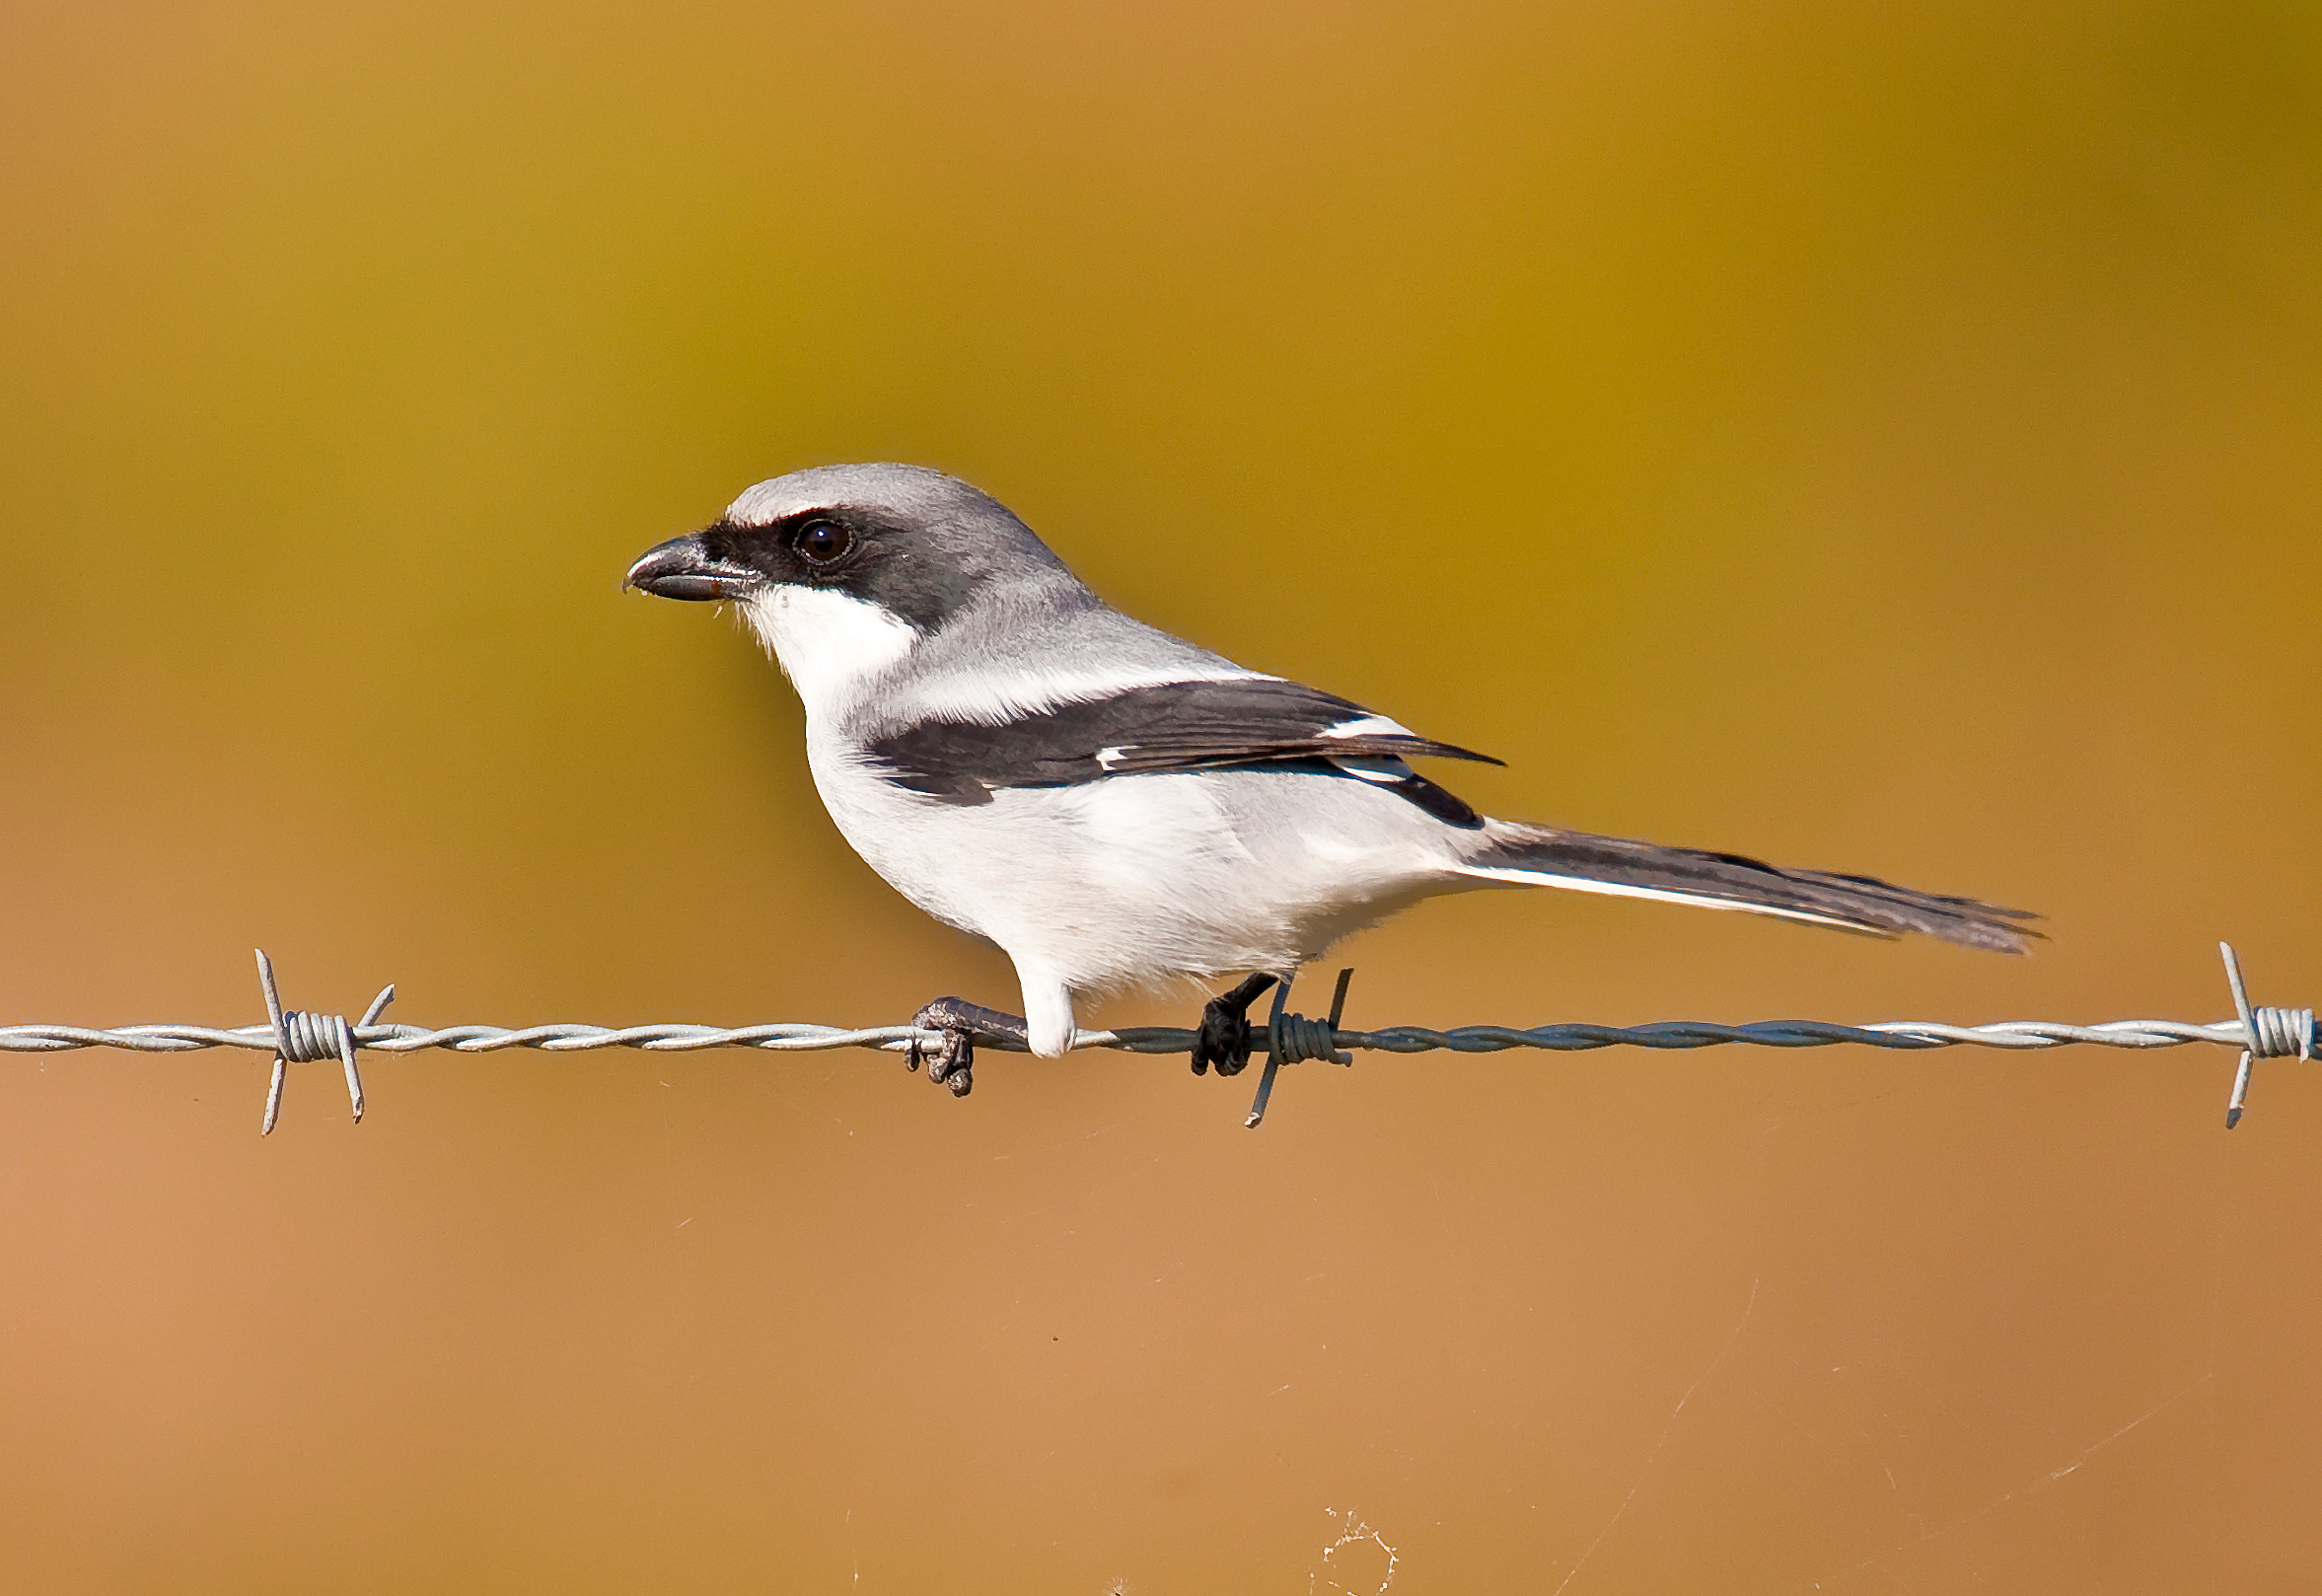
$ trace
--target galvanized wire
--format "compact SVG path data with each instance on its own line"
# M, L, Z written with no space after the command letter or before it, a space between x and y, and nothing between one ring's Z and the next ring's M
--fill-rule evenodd
M2238 1017L2203 1024L2164 1020L2123 1020L2084 1025L2044 1021L2009 1021L1971 1026L1925 1021L1885 1021L1856 1025L1801 1020L1738 1024L1671 1020L1631 1026L1567 1023L1523 1027L1473 1025L1440 1030L1409 1025L1357 1031L1340 1025L1350 971L1342 973L1329 1019L1313 1020L1287 1012L1288 983L1277 989L1270 1023L1249 1033L1252 1050L1270 1056L1247 1124L1260 1124L1279 1064L1319 1058L1350 1063L1350 1052L1489 1053L1515 1050L1576 1052L1618 1047L1678 1050L1734 1045L1794 1049L1849 1045L1906 1052L1975 1047L2026 1052L2077 1045L2147 1051L2203 1043L2243 1050L2229 1102L2228 1128L2240 1119L2256 1058L2315 1055L2316 1026L2312 1010L2252 1006L2231 947L2220 945ZM179 1052L230 1047L276 1055L263 1128L274 1127L286 1063L336 1059L343 1065L354 1118L362 1118L363 1092L354 1057L356 1050L399 1054L434 1050L475 1053L520 1050L555 1052L623 1049L662 1052L737 1048L783 1053L874 1048L916 1056L942 1048L945 1033L913 1024L854 1029L792 1021L734 1027L666 1023L615 1027L565 1022L515 1028L476 1024L440 1028L377 1023L395 988L383 989L360 1020L288 1010L279 1001L270 965L261 951L257 961L269 1023L226 1029L166 1023L100 1028L63 1025L0 1026L0 1052L45 1053L101 1047L147 1052ZM1072 1048L1166 1055L1191 1052L1197 1033L1186 1028L1152 1027L1074 1033ZM1021 1052L1022 1043L978 1036L979 1047Z
M2247 1049L2251 1033L2238 1018L2203 1024L2161 1020L2124 1020L2085 1025L2019 1020L1971 1027L1921 1021L1891 1021L1852 1025L1814 1021L1778 1021L1733 1025L1693 1021L1654 1022L1630 1027L1571 1022L1529 1027L1475 1025L1440 1030L1407 1025L1330 1033L1335 1049L1409 1054L1436 1051L1476 1053L1520 1050L1573 1052L1618 1047L1680 1050L1728 1045L1798 1048L1855 1045L1894 1050L1925 1050L1967 1046L2022 1051L2080 1045L2144 1050L2204 1043ZM399 1024L349 1025L353 1043L359 1050L398 1054L433 1050L477 1053L521 1049L559 1052L620 1048L665 1052L736 1047L782 1052L866 1048L902 1052L914 1044L933 1049L943 1033L907 1025L855 1029L786 1021L730 1028L677 1022L612 1027L581 1023L552 1023L517 1028L475 1024L437 1028ZM0 1052L50 1052L102 1047L148 1052L174 1052L225 1048L273 1052L277 1037L270 1024L225 1029L186 1025L151 1024L102 1028L56 1025L0 1026ZM1167 1055L1190 1052L1195 1032L1178 1027L1141 1027L1076 1032L1073 1048ZM1023 1052L1020 1043L979 1037L979 1049ZM1253 1030L1254 1050L1267 1051L1267 1033Z

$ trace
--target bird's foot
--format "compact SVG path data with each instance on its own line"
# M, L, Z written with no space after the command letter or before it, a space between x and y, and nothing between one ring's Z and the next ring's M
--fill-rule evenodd
M911 1021L918 1028L940 1031L943 1039L930 1052L914 1041L906 1053L907 1068L915 1071L924 1057L931 1082L947 1086L955 1097L966 1097L973 1088L974 1038L978 1034L996 1039L1025 1043L1028 1037L1027 1022L1022 1018L973 1004L957 997L943 997L926 1004Z
M1252 1050L1252 1027L1247 1015L1248 1007L1275 983L1278 978L1269 974L1254 974L1230 991L1207 1001L1196 1034L1191 1060L1193 1072L1200 1076L1213 1064L1221 1078L1236 1075L1248 1064Z

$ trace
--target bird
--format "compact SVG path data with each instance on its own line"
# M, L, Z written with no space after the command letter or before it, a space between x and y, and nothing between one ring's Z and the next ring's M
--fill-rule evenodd
M1249 1003L1345 936L1430 896L1491 888L1545 886L1748 912L1887 938L1913 932L1991 951L2026 952L2033 913L1854 875L1779 868L1740 854L1658 844L1485 816L1412 762L1499 760L1421 735L1357 702L1245 666L1112 609L1004 504L967 481L923 466L884 463L818 466L751 485L711 525L654 545L632 563L621 585L667 599L731 604L791 682L804 708L806 762L832 821L869 866L927 914L1004 951L1019 977L1021 1015L944 996L919 1009L913 1024L942 1036L927 1072L959 1096L971 1090L976 1038L1014 1043L1051 1057L1072 1046L1080 1004L1125 988L1247 978L1203 1006L1191 1067L1237 1074L1252 1052Z

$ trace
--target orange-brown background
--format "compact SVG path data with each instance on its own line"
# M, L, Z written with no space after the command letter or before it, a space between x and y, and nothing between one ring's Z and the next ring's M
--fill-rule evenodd
M2055 942L2022 962L1605 901L1518 893L1430 905L1354 943L1353 1021L2219 1016L2221 934L2277 1002L2322 1000L2315 592L2322 575L2322 29L2310 4L1223 6L82 3L12 7L1 39L1 1020L250 1022L261 943L301 1006L354 1009L389 977L410 1021L896 1019L940 990L1014 1001L1005 963L917 916L843 849L807 786L788 690L728 624L615 591L625 561L760 477L826 459L915 459L963 472L1013 503L1106 595L1158 622L1512 761L1460 783L1494 811L1863 871L2045 909ZM2219 1124L2231 1054L1443 1054L1289 1073L1261 1134L1239 1127L1249 1094L1164 1060L989 1058L961 1104L878 1054L374 1058L359 1130L327 1069L296 1072L279 1133L258 1140L259 1055L0 1057L0 1588L34 1591L1374 1591L1396 1548L1395 1591L2305 1589L2322 1579L2322 1080L2274 1064L2234 1135ZM1132 1000L1097 1020L1187 1020L1190 1003Z

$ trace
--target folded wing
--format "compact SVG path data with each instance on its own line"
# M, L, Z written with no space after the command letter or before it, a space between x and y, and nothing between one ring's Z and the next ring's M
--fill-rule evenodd
M894 784L945 803L987 804L995 790L1062 786L1125 776L1219 769L1277 768L1355 778L1383 786L1453 825L1478 826L1482 820L1467 804L1411 770L1405 760L1423 757L1501 762L1480 754L1424 738L1351 701L1280 679L1257 677L1138 686L1106 696L1057 704L996 724L935 719L899 729L871 741L868 752Z

